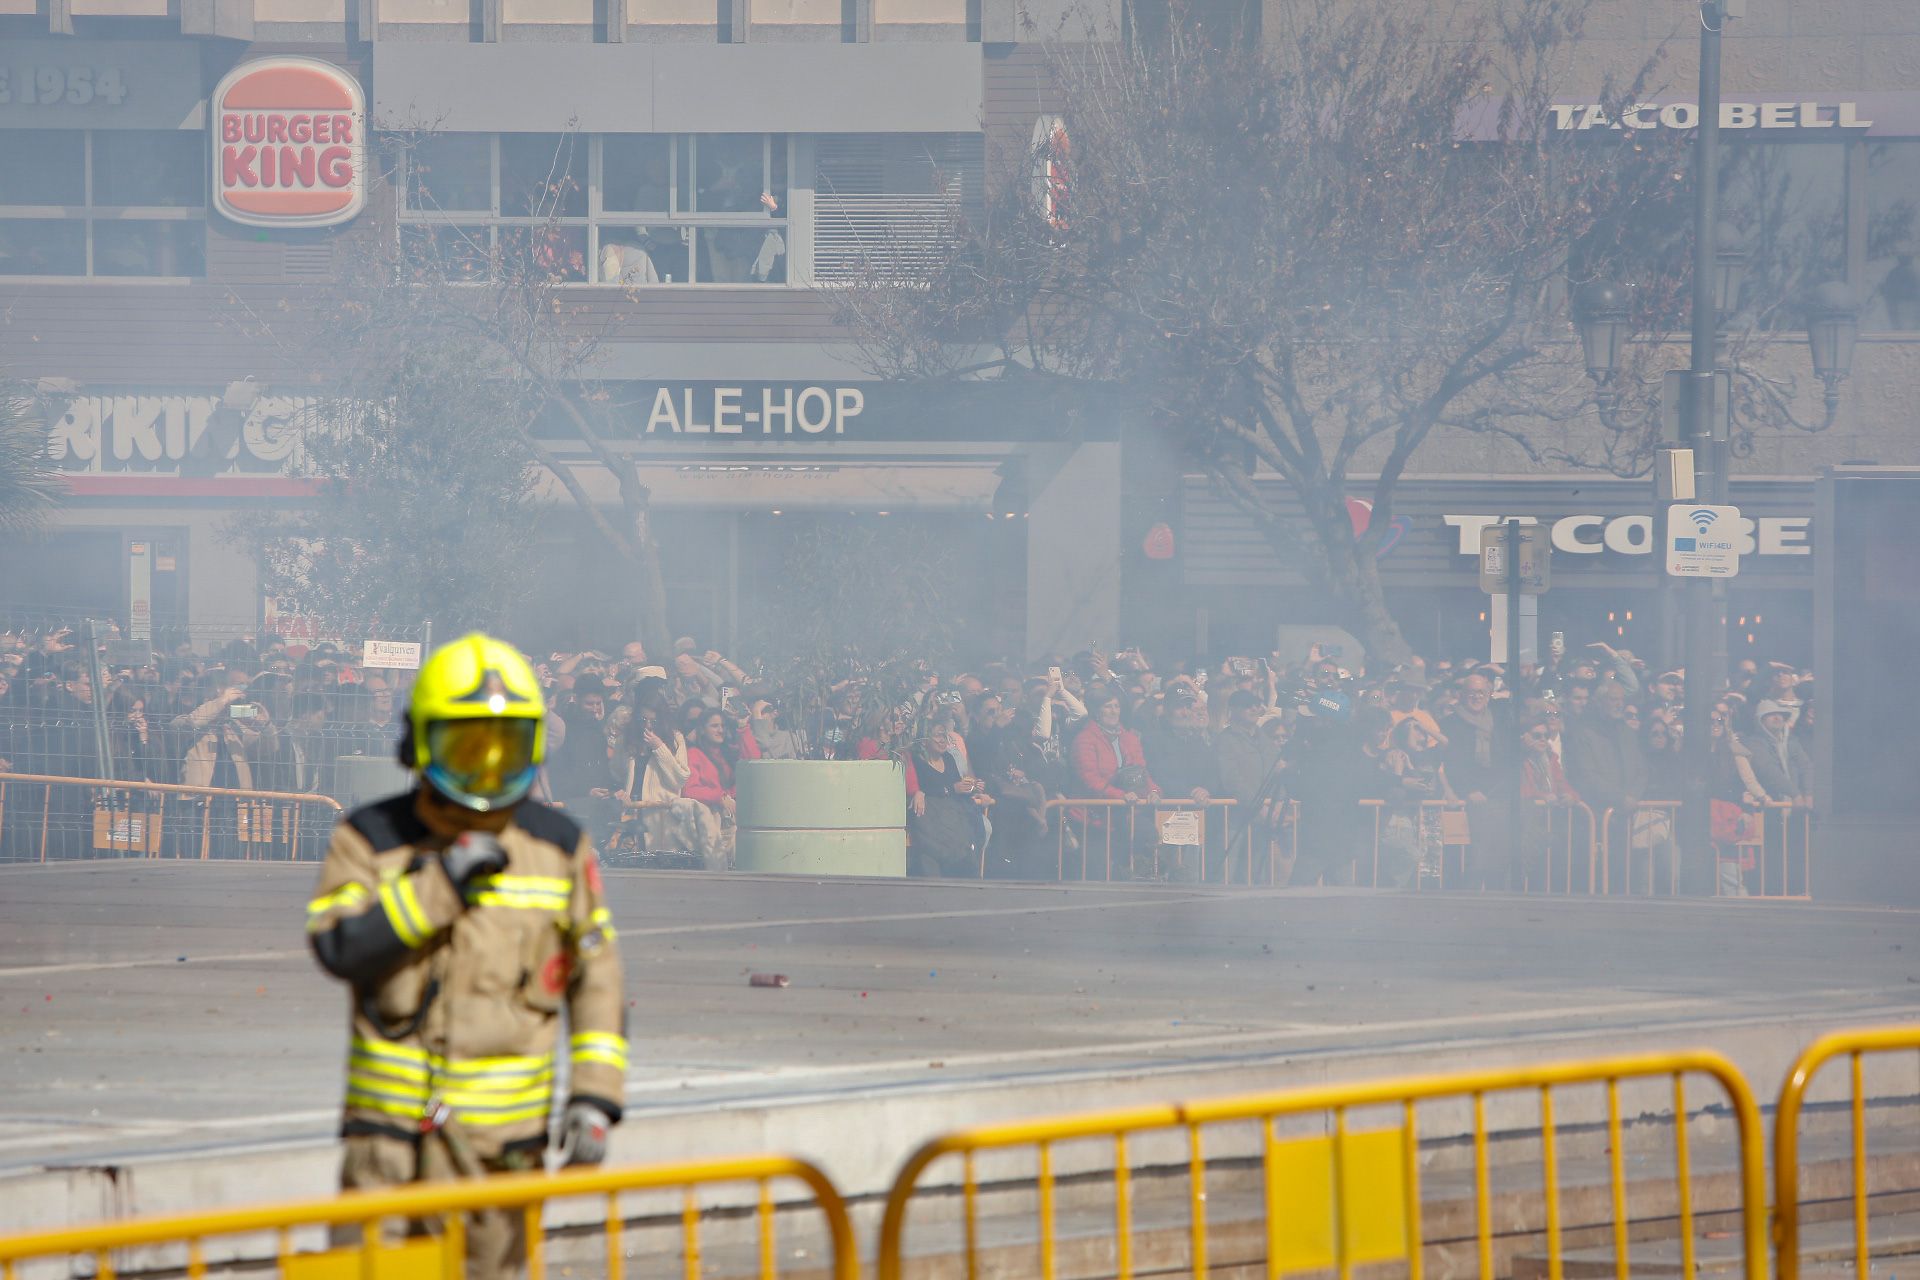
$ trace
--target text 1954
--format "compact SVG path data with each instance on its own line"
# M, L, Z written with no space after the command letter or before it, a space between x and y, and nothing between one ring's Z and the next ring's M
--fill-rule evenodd
M112 67L26 67L12 68L0 66L0 105L64 105L83 106L99 101L118 106L125 100L126 92L120 69Z

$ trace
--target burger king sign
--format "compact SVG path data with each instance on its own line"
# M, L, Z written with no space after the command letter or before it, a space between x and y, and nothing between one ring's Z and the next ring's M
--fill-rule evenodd
M213 193L216 210L230 220L244 225L272 227L317 227L349 222L360 212L365 200L365 112L363 90L353 76L331 64L303 57L274 57L243 63L223 78L213 94Z

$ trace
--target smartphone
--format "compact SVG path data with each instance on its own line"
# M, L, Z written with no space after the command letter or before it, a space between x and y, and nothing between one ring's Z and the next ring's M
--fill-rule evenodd
M1247 678L1252 676L1254 670L1252 662L1248 659L1243 657L1230 658L1230 668L1235 678Z
M1062 681L1062 675L1061 668L1057 665L1048 667L1048 678L1051 683L1058 684Z
M735 696L737 691L732 686L722 686L721 691L721 708L725 711L730 712L734 711Z
M255 704L245 703L235 703L230 705L229 711L231 719L242 720L250 720L258 717L258 709Z
M1342 655L1343 647L1339 645L1326 645L1322 646L1321 653L1323 659L1337 659Z
M1556 657L1564 655L1566 647L1564 632L1560 631L1553 631L1550 638L1550 652Z

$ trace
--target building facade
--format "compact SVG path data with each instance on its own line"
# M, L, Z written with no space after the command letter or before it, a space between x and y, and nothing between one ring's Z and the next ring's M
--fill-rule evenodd
M394 200L397 231L455 259L527 244L603 330L595 375L624 387L643 475L655 496L674 626L729 644L747 632L754 588L787 521L917 521L972 549L987 644L1041 654L1099 642L1260 651L1280 623L1316 620L1314 593L1174 458L1136 438L1124 404L1063 404L1010 385L936 393L878 380L833 318L831 295L877 253L910 253L933 217L1019 163L1052 111L1042 34L1066 14L1013 0L0 0L0 373L33 387L71 493L50 536L0 549L0 606L63 605L119 617L142 589L154 614L265 621L254 565L221 531L236 509L303 499L288 421L329 371L262 335L328 285L380 198ZM1833 430L1759 438L1734 487L1753 522L1754 558L1734 603L1760 650L1799 651L1811 554L1811 478L1821 465L1852 459L1916 462L1912 407L1920 398L1920 242L1907 213L1920 205L1920 7L1903 0L1752 0L1726 42L1729 142L1791 209L1797 272L1848 281L1865 302L1856 368ZM1641 539L1647 486L1550 471L1496 444L1438 436L1416 459L1382 571L1414 643L1471 649L1480 620L1469 529L1506 513L1552 519L1564 569L1550 615L1568 630L1633 638L1656 586ZM1663 46L1669 90L1639 109L1639 127L1688 127L1692 14L1647 0L1594 0L1587 51L1568 71L1553 126L1571 134L1614 126L1595 102L1607 71L1631 69ZM558 569L590 557L584 524L559 511L541 537L554 590L595 599L580 626L617 632L622 604ZM382 139L418 138L389 171ZM1093 16L1117 31L1140 19L1116 7Z

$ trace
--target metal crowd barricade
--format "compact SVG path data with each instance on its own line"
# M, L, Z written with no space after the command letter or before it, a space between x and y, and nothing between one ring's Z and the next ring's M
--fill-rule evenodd
M659 1249L629 1250L628 1239L641 1229L678 1230L684 1277L699 1280L704 1254L717 1251L702 1239L702 1223L738 1217L738 1209L702 1202L702 1192L728 1184L755 1188L753 1231L724 1273L735 1276L750 1268L762 1280L781 1274L776 1212L775 1181L798 1182L806 1187L826 1226L829 1280L858 1280L858 1262L853 1231L844 1200L824 1173L808 1162L786 1156L759 1155L692 1163L514 1175L411 1186L305 1201L95 1225L0 1238L0 1277L16 1280L22 1263L38 1259L90 1259L100 1278L131 1271L180 1273L197 1279L240 1259L274 1258L279 1274L292 1280L350 1280L357 1277L432 1277L459 1280L464 1276L465 1215L480 1210L518 1211L523 1215L531 1277L547 1274L547 1243L580 1233L578 1223L547 1222L544 1210L554 1202L594 1197L603 1203L604 1251L579 1260L612 1280L621 1280L634 1253L657 1258ZM359 1243L320 1251L299 1251L295 1235L303 1228L315 1243L326 1228L358 1228ZM679 1191L679 1204L636 1215L632 1195ZM372 1226L396 1219L409 1220L416 1234L398 1241ZM818 1275L821 1262L805 1259L795 1269ZM228 1246L213 1257L206 1243L215 1238Z
M1161 875L1164 850L1180 850L1171 856L1175 866L1185 868L1188 849L1193 849L1198 880L1208 880L1210 849L1224 857L1233 846L1235 831L1231 814L1236 802L1230 798L1212 798L1200 803L1186 797L1133 802L1107 798L1068 798L1049 800L1044 807L1050 824L1056 828L1058 878L1067 880L1069 842L1077 840L1079 848L1079 880L1088 880L1093 869L1103 869L1103 880L1113 880L1115 853L1122 859L1121 870L1131 874L1135 852L1152 854L1151 875ZM1199 821L1198 845L1183 838L1177 843L1163 840L1168 815L1193 812ZM1214 814L1219 814L1219 840L1213 840ZM1119 833L1121 811L1125 814L1124 833Z
M1788 802L1767 802L1761 813L1760 840L1752 845L1758 872L1757 897L1803 900L1811 899L1812 827L1813 809ZM1780 877L1773 887L1778 891L1769 892L1769 833L1770 828L1779 830ZM1795 827L1799 830L1800 874L1797 892L1792 873Z
M1413 817L1413 854L1415 860L1410 887L1416 890L1426 887L1425 852L1430 844L1439 850L1436 887L1445 888L1445 861L1447 848L1458 848L1461 876L1465 877L1468 842L1466 838L1465 802L1440 800L1420 800ZM1392 819L1403 815L1382 798L1368 797L1357 802L1362 809L1370 812L1373 824L1371 879L1361 880L1361 860L1357 854L1351 861L1350 880L1352 884L1381 888L1383 838L1390 832ZM1458 815L1460 822L1452 821L1451 815Z
M237 858L247 860L318 860L324 855L327 833L343 806L332 798L320 794L218 788L142 782L117 782L24 773L0 773L0 863L119 857ZM181 801L169 808L169 796Z
M1683 802L1675 800L1636 801L1627 811L1626 846L1621 852L1625 862L1624 886L1627 896L1634 892L1635 852L1644 851L1646 855L1646 895L1656 896L1656 855L1663 852L1667 863L1667 895L1678 896L1680 879L1678 829ZM1600 875L1596 892L1609 893L1611 888L1610 869L1615 808L1609 806L1599 821L1600 843Z
M1252 888L1256 883L1254 872L1256 841L1266 845L1266 886L1278 885L1279 863L1282 845L1286 847L1287 868L1291 868L1298 856L1298 823L1299 801L1289 798L1283 804L1278 822L1264 825L1251 818L1241 824L1239 831L1247 846L1244 862L1246 871L1245 885ZM1233 846L1229 842L1228 853L1227 881L1232 884L1234 862L1243 860L1237 857Z
M1531 839L1531 827L1525 828L1516 837L1517 856L1524 858L1529 893L1534 890L1532 873L1537 866L1543 873L1539 891L1549 895L1555 892L1554 871L1557 857L1562 870L1559 892L1570 895L1576 892L1575 879L1577 835L1584 825L1586 856L1586 893L1593 894L1605 887L1599 877L1600 845L1596 818L1590 806L1581 800L1567 805L1536 799L1532 804L1533 813L1544 816L1543 842L1536 848Z
M1885 1091L1911 1106L1916 1091L1913 1061L1903 1056L1920 1050L1920 1024L1896 1027L1842 1031L1821 1037L1802 1052L1782 1085L1774 1121L1774 1239L1778 1280L1798 1280L1801 1262L1801 1203L1800 1129L1810 1087L1821 1069L1836 1058L1846 1058L1849 1068L1848 1095L1851 1147L1851 1213L1853 1275L1869 1277L1872 1251L1869 1234L1871 1192L1868 1174L1867 1058L1874 1059L1874 1068L1900 1072ZM1908 1184L1903 1179L1891 1192L1903 1192ZM1889 1061L1885 1055L1902 1054L1902 1058ZM1911 1254L1911 1247L1901 1247L1901 1254Z
M1489 1099L1497 1109L1502 1146L1536 1124L1541 1219L1519 1224L1503 1206L1501 1227L1543 1237L1550 1276L1563 1276L1568 1232L1610 1243L1614 1276L1629 1277L1630 1214L1621 1085L1669 1082L1675 1200L1642 1191L1643 1213L1663 1219L1677 1211L1684 1277L1696 1276L1696 1211L1686 1077L1705 1074L1719 1084L1735 1122L1744 1280L1763 1280L1766 1270L1764 1139L1758 1106L1742 1075L1726 1058L1708 1051L1684 1051L1382 1081L1037 1119L950 1133L926 1143L907 1160L888 1194L879 1240L878 1280L903 1280L909 1208L935 1191L922 1182L936 1163L958 1156L959 1234L967 1277L983 1274L981 1201L1031 1184L1037 1222L1038 1267L1024 1234L999 1271L1059 1277L1062 1201L1081 1227L1091 1227L1091 1265L1125 1280L1139 1274L1263 1268L1266 1276L1333 1271L1344 1280L1367 1264L1400 1263L1411 1280L1423 1280L1427 1249L1467 1245L1423 1221L1422 1181L1441 1152L1458 1153L1458 1182L1464 1184L1470 1148L1472 1247L1481 1280L1496 1276L1494 1162L1490 1155ZM1258 1142L1240 1141L1240 1164L1259 1173L1244 1200L1255 1230L1237 1235L1239 1254L1211 1251L1210 1215L1223 1221L1225 1195L1209 1199L1209 1182L1224 1183L1234 1148L1217 1126L1258 1124ZM1594 1216L1565 1222L1557 1143L1564 1141L1580 1159L1605 1158L1608 1200L1587 1199ZM1135 1223L1147 1219L1147 1177L1185 1182L1184 1215L1160 1206L1152 1216L1158 1230L1184 1236L1184 1248L1161 1247L1146 1261ZM1604 1103L1569 1092L1575 1086L1601 1086ZM1111 1183L1110 1213L1087 1192ZM949 1163L939 1190L951 1206L954 1174ZM1353 1112L1393 1117L1354 1128ZM1010 1234L1009 1214L999 1212L993 1224L1003 1237ZM1435 1273L1467 1270L1464 1256L1454 1265L1434 1264ZM1515 1184L1502 1166L1501 1196L1511 1196ZM1429 1144L1423 1153L1421 1119L1429 1120ZM1556 1124L1556 1089L1565 1117ZM1303 1118L1319 1129L1299 1134Z

